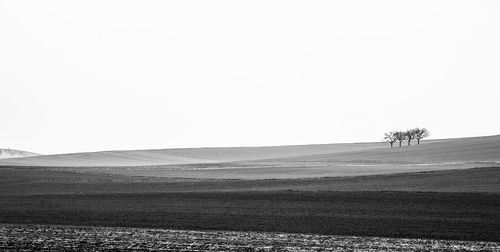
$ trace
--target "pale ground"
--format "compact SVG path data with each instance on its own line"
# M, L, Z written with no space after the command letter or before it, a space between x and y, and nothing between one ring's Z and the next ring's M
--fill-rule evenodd
M30 152L12 149L0 149L0 159L18 158L23 157L37 156L38 154Z
M418 145L414 141L411 146L395 147L391 149L387 143L364 143L263 147L207 148L123 151L116 151L54 155L0 160L0 166L45 166L49 169L89 173L102 173L135 176L189 178L238 179L266 179L327 177L373 175L442 170L500 166L500 136L480 137L425 141Z

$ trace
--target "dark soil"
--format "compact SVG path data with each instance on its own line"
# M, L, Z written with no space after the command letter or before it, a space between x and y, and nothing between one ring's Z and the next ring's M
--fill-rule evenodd
M464 240L500 241L500 195L481 193L430 193L408 192L305 192L282 191L278 192L205 192L147 193L72 195L6 196L0 197L0 223L51 224L109 226L148 227L173 229L204 230L260 231L394 237L428 238Z

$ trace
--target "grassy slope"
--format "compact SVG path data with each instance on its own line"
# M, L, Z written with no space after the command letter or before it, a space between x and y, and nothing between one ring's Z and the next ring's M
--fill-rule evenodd
M171 149L147 150L113 151L48 155L4 160L0 160L0 166L9 165L40 166L137 166L208 163L233 162L255 160L270 161L274 160L283 161L330 161L370 163L376 162L389 163L421 163L469 161L500 161L500 135L495 136L424 141L421 145L406 146L390 149L386 143L357 143L289 146L251 147L201 148Z
M362 164L342 164L326 162L299 163L295 162L274 162L270 163L264 162L255 162L249 163L245 162L226 164L228 163L203 164L196 166L160 166L138 167L111 167L75 168L73 167L56 169L62 171L68 171L112 174L126 176L143 176L163 178L180 178L203 179L246 179L250 180L261 179L290 179L311 178L332 177L377 175L444 170L465 169L477 167L485 167L499 165L496 163L471 163L423 165L373 164L368 165Z
M389 149L387 144L376 143L315 145L268 147L254 147L179 149L99 152L95 153L82 153L35 157L0 161L0 167L26 166L48 166L52 169L71 171L112 174L128 176L140 176L207 179L260 179L305 178L386 174L494 166L500 161L500 136L481 137L428 141L416 146Z
M414 143L410 146L397 147L392 149L388 148L382 148L370 150L348 151L334 155L328 154L322 154L289 158L288 161L293 160L320 161L357 162L388 163L406 163L410 164L417 163L422 163L426 164L433 163L446 163L463 162L480 161L484 162L491 161L500 161L500 136L496 136L452 139L438 141L424 142L420 146Z
M356 150L380 148L386 146L381 143L361 143L357 144L336 144L314 145L283 146L263 147L238 147L216 148L196 148L174 149L144 150L118 151L111 151L49 155L12 160L0 160L0 166L10 165L11 166L61 166L65 167L78 166L138 166L205 163L227 162L247 160L265 159L286 157L340 152Z

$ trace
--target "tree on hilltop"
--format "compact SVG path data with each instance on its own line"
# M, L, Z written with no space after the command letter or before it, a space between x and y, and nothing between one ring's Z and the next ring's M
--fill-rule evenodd
M384 140L388 142L388 144L389 142L392 149L394 143L397 141L396 134L398 132L392 131L391 132L385 133Z
M396 139L399 143L399 147L401 147L402 142L406 139L406 135L405 132L401 131L397 131L396 133L395 131L395 137Z
M422 129L418 128L416 128L414 129L415 135L415 139L417 140L417 144L420 144L420 140L423 138L427 137L431 134L430 133L427 129L423 128Z
M406 137L406 139L408 142L408 146L410 146L410 142L415 139L416 135L415 129L410 129L405 132L404 133Z

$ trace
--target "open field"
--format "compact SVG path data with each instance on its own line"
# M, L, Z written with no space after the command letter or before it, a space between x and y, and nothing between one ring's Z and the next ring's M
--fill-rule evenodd
M424 164L350 164L331 162L326 162L308 161L304 162L272 161L255 161L251 162L239 162L204 164L174 165L167 166L125 167L71 167L45 168L55 171L68 171L84 173L100 174L109 174L134 177L140 176L145 177L170 178L213 179L243 179L248 180L271 179L291 179L333 177L380 175L443 170L468 169L479 167L485 167L500 166L500 162L471 162Z
M324 251L350 251L354 250L371 251L473 251L500 250L500 243L491 242L451 241L420 239L403 239L374 237L334 236L302 234L269 233L255 232L201 231L190 231L128 228L91 227L32 225L8 225L2 224L0 228L0 250L76 250L80 251L113 250L134 250L203 251Z
M136 177L54 171L37 168L28 168L0 169L0 195L40 195L73 194L131 193L182 192L233 191L281 191L285 190L302 191L391 191L436 192L451 192L500 193L500 167L465 169L427 172L366 176L298 179L233 180L183 179Z
M381 148L385 147L383 143L348 143L344 144L328 144L285 146L255 147L237 147L203 148L165 149L147 150L109 151L82 153L76 153L40 156L20 159L1 160L0 165L43 166L79 167L86 166L149 166L160 165L214 163L280 158L318 154L336 153L341 152Z
M376 143L314 145L267 147L255 147L179 149L100 152L42 156L0 160L0 168L25 167L38 167L52 170L99 174L109 174L129 176L206 179L284 179L374 175L443 170L464 169L482 167L500 166L500 136L423 141L421 145L401 148L388 148L387 144Z
M298 192L280 191L278 192L217 192L116 194L11 196L0 196L0 223L46 224L111 226L148 227L172 229L254 231L329 234L394 237L430 238L441 239L500 241L500 194L389 192Z
M389 149L387 144L373 143L244 148L207 148L87 153L7 159L0 160L0 223L148 227L172 229L254 231L418 238L495 241L500 241L500 136L426 141L422 145Z

